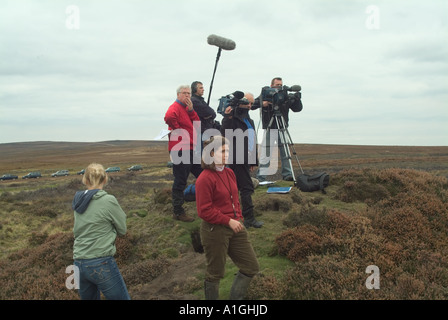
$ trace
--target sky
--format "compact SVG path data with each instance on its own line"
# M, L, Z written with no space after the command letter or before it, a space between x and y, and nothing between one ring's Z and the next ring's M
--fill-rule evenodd
M59 141L94 142L112 140L152 140L167 126L164 122L164 114L176 98L176 89L181 85L199 81L204 83L206 101L211 91L210 106L216 110L219 98L237 90L259 95L262 87L269 85L272 78L282 76L284 85L301 85L303 109L300 113L290 113L289 132L294 143L319 144L440 146L448 146L448 2L444 0L289 0L277 1L255 0L164 0L69 0L0 0L0 143L35 141ZM212 89L211 82L219 48L206 42L211 33L236 42L235 50L223 50L219 58ZM249 112L258 127L259 110Z

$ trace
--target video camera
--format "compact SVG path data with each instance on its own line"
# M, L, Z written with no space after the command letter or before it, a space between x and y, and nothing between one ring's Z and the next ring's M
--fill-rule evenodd
M225 115L225 111L230 105L233 109L239 105L248 105L249 103L248 99L244 97L244 92L240 91L235 91L235 92L222 97L219 100L219 105L217 109L217 112L224 116Z
M301 98L301 85L294 85L290 87L285 86L274 88L267 86L262 88L261 96L263 101L271 102L274 106L278 106L290 104L294 103L294 101ZM287 93L289 92L296 92L294 93Z

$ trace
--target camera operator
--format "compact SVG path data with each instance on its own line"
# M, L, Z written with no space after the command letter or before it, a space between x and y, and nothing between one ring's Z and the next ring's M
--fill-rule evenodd
M191 85L191 91L192 95L191 100L193 104L193 108L199 117L201 121L201 132L203 141L207 140L209 137L203 136L204 132L208 129L214 128L219 130L220 126L219 122L215 121L216 116L216 112L211 108L203 98L204 92L204 87L202 82L198 81L194 81Z
M228 106L225 110L221 130L222 134L225 135L225 129L232 129L234 133L236 129L241 129L245 133L247 129L248 136L244 138L244 148L238 148L235 135L233 136L232 151L233 156L232 163L228 165L234 172L236 177L238 189L240 193L241 198L242 214L244 218L244 224L246 228L252 227L259 228L263 225L263 222L257 221L254 216L254 207L252 199L252 195L254 192L254 188L250 172L254 170L258 163L256 155L257 155L255 128L253 120L249 117L249 111L254 101L254 96L250 93L246 93L237 106ZM244 151L244 163L237 163L238 156L236 151ZM254 155L255 163L250 163L250 154Z
M261 112L262 125L265 130L262 147L265 148L262 153L265 158L260 158L260 165L256 177L261 182L266 180L266 175L265 173L270 164L270 160L266 152L270 147L270 134L269 130L266 130L274 114L274 107L277 107L284 119L285 123L285 130L288 126L289 116L289 108L294 112L300 112L303 107L301 100L301 94L298 90L294 95L294 99L288 99L287 103L282 103L278 106L274 106L271 101L263 100L261 95L256 99L251 109L255 110L261 107L262 105ZM284 148L289 146L283 145L279 138L278 133L274 138L280 151L281 163L282 168L281 173L284 181L293 181L293 175L292 168L290 168L287 155ZM271 88L283 89L283 80L279 76L271 80ZM277 127L277 123L273 120L270 129L282 129Z

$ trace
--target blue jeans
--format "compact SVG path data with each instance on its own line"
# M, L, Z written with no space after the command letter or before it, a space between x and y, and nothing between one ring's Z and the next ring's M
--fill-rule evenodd
M115 259L111 256L110 256L91 259L78 259L73 262L79 269L79 295L82 300L100 300L100 293L101 291L107 300L130 300L126 285L116 263Z

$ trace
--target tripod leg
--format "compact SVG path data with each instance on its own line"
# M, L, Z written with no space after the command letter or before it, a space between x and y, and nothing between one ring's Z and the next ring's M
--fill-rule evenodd
M291 155L289 147L289 141L287 141L287 137L285 134L285 129L286 131L284 120L282 115L280 113L280 116L275 116L276 118L277 128L279 128L279 139L288 162L291 173L294 183L295 186L296 184L296 180L294 172L294 170L291 159Z
M259 161L259 166L257 174L257 178L261 181L265 181L267 176L276 174L278 169L277 160L277 145L275 142L275 138L277 135L277 129L272 130L271 128L274 120L272 116L264 133L262 142L259 146L259 151L258 153L260 157Z
M302 173L303 175L304 173L304 172L301 166L299 159L297 155L297 153L294 147L294 145L292 141L292 139L289 132L287 128L285 126L285 130L289 139L289 145L292 149L297 162Z
M282 114L279 115L279 116L281 120L280 120L282 124L283 133L286 132L288 139L288 147L289 145L292 149L296 160L303 175L304 173L304 172L301 165L292 141L292 139L288 130L284 119ZM294 175L294 181L296 185L296 180ZM285 136L285 140L286 142L286 138ZM291 167L292 169L292 165L291 163ZM289 151L289 148L288 149Z

